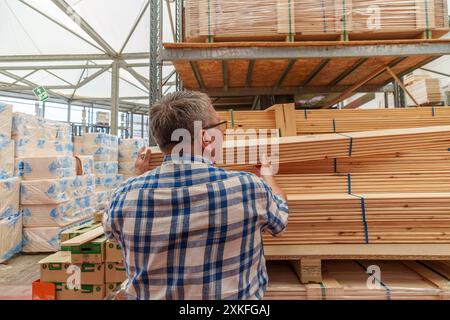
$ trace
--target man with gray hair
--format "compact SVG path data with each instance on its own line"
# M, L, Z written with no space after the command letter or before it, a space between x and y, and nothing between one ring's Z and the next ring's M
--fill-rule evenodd
M277 185L272 175L259 177L251 173L227 171L213 166L213 160L221 151L226 121L221 121L208 96L202 93L185 91L169 94L153 105L150 111L151 133L165 156L161 166L151 171L149 165L151 154L149 150L136 161L136 173L138 177L129 179L116 191L104 223L107 237L121 244L128 279L124 289L128 296L141 299L262 299L268 283L261 232L266 230L273 235L280 235L286 227L288 215L286 196ZM257 170L270 169L270 163L265 163Z

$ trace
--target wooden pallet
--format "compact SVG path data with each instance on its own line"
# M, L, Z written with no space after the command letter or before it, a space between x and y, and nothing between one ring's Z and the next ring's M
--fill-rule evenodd
M259 0L256 7L253 2L239 1L199 0L187 0L186 4L185 17L185 41L190 42L251 41L303 41L360 40L403 39L430 39L440 37L448 31L448 22L446 3L442 0L411 1L407 0L387 1L365 0L347 0L346 2L330 0L313 1L299 0Z
M450 249L448 244L353 244L349 245L343 244L335 244L331 245L294 245L274 246L264 245L265 256L267 260L278 261L289 261L302 283L319 283L323 281L322 266L322 261L327 260L393 260L412 261L416 260L431 261L450 261Z
M449 280L450 264L444 261L401 261L359 260L346 260L338 261L324 261L322 268L323 277L321 282L317 284L301 284L293 268L285 261L268 261L267 266L269 278L268 290L265 295L266 300L363 300L450 300Z
M287 42L291 43L312 42L322 42L335 43L336 46L344 42L369 41L398 40L414 40L439 39L450 32L450 29L443 28L431 30L427 33L426 29L422 29L399 31L365 32L348 32L345 36L339 32L322 34L308 33L300 33L290 37L287 35L276 35L260 33L248 34L243 36L233 35L198 36L185 39L187 43L215 43L238 42Z

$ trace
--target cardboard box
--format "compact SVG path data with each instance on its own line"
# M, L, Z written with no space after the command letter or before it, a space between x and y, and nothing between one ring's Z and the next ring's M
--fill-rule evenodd
M77 246L72 246L68 247L63 245L61 246L62 251L71 252L71 263L76 264L88 263L99 264L103 263L105 259L105 247L106 239L104 235L90 242Z
M60 283L56 283L56 299L59 300L102 300L105 296L105 285L81 285L81 290L75 290L77 289L72 290L68 288L66 284Z
M56 287L54 283L50 283L42 282L41 280L37 280L32 283L32 300L56 300Z
M106 256L105 261L108 262L123 262L122 248L120 244L115 244L107 240L106 245Z
M120 283L126 280L126 271L125 267L123 263L110 262L106 262L105 265L105 279L106 283L116 283L120 282Z
M64 242L82 234L94 229L101 225L97 223L93 224L79 226L72 228L61 233L61 242Z
M68 269L73 265L71 262L71 252L57 252L39 261L40 267L40 278L42 282L59 283L66 283L68 278L73 275L73 271ZM104 284L105 280L105 273L104 264L82 263L84 264L76 265L80 268L81 276L81 284Z
M120 283L106 283L105 286L105 295L106 297L110 294L117 288L122 284Z

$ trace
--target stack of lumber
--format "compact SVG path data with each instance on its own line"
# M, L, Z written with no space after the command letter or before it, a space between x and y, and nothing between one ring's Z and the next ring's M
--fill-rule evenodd
M294 271L287 262L268 262L269 285L265 296L266 300L286 299L311 300L342 300L346 299L371 300L448 300L450 291L449 280L448 276L450 269L445 263L437 262L423 262L375 261L325 261L323 265L323 282L319 284L310 284L304 285L300 283ZM379 266L381 274L370 279L367 270L370 265ZM372 287L367 287L369 282Z
M419 104L423 105L427 105L440 103L443 99L442 93L441 91L440 80L431 78L429 79L424 79L419 81L415 81L410 84L406 86L407 89ZM412 105L414 104L408 96L407 102L406 100L407 105Z
M257 159L260 154L264 153L270 156L280 156L273 162L282 163L295 163L304 161L367 156L394 152L404 152L432 148L447 147L449 143L450 126L438 126L433 127L355 132L343 134L331 134L285 137L262 140L236 140L226 141L224 145L223 158L218 164L233 165L240 164L235 160L242 158L250 165L252 158ZM152 166L158 166L162 158L161 152L155 148L152 159Z
M235 111L231 110L227 112L219 112L219 114L221 121L227 121L228 123L227 129L245 129L243 130L252 129L272 129L276 128L275 115L273 111Z
M450 125L450 108L444 107L416 108L418 107L387 109L345 109L339 110L335 109L321 110L294 110L295 106L291 104L284 105L276 105L264 111L237 111L219 112L220 119L227 121L228 131L241 129L245 131L239 135L244 135L246 130L252 129L257 131L261 129L281 129L286 123L296 128L296 134L300 135L334 133L341 133L365 131L395 129ZM286 112L277 113L277 107L283 107L287 110L292 110L292 114ZM231 135L233 132L227 132Z
M20 180L14 176L14 156L15 152L14 142L12 139L12 106L0 103L0 263L9 260L15 254L21 251L22 243L22 217L19 210L19 198Z
M125 280L126 276L125 269L122 258L122 251L120 247L106 241L104 233L103 227L98 224L93 223L82 227L70 229L62 233L62 250L55 253L43 259L39 262L40 268L40 281L33 284L33 299L58 300L101 300ZM69 269L78 266L81 274L81 288L70 288L68 285L72 273ZM42 288L50 288L44 297Z
M409 128L446 125L450 124L450 108L435 108L413 108L391 109L379 109L331 110L310 110L296 111L296 126L298 135L309 134L331 133L335 132L340 133L360 131Z
M312 244L365 243L450 243L450 192L402 193L390 193L334 194L328 193L306 194L288 194L289 216L289 224L284 234L279 237L264 236L265 245Z
M32 253L41 252L54 252L58 250L60 245L59 236L63 230L84 223L92 218L95 199L94 188L94 176L90 172L84 171L90 160L85 158L77 160L74 156L70 124L50 120L22 113L13 113L13 137L16 145L15 174L21 179L20 186L20 212L23 223L23 251ZM80 163L81 167L77 168Z
M119 139L119 152L118 156L119 164L119 174L123 175L123 180L126 180L131 177L135 176L135 163L141 149L148 146L148 142L144 139L135 138L131 139Z
M421 192L425 190L428 192L445 192L449 191L450 181L450 171L437 172L391 173L384 173L380 172L372 173L340 174L279 174L275 178L279 186L288 194L306 194L329 193L347 193L350 191L357 194L370 192L393 193L400 191L405 192Z
M320 2L308 0L259 0L256 7L253 2L238 0L186 0L185 5L185 42L210 41L239 41L282 40L288 37L289 42L297 39L306 40L321 40L336 39L335 35L344 34L343 40L354 39L399 39L417 36L422 32L426 31L426 36L431 38L433 30L448 29L447 9L445 0L426 0L422 1L400 0L393 1L367 0L340 1L326 0Z
M95 210L101 210L108 207L113 193L123 180L123 176L119 172L119 137L103 133L88 133L74 138L75 146L75 156L92 156L94 165L93 169L95 176L95 191L96 195L95 206Z
M306 161L297 166L287 165L280 165L279 174L324 174L329 173L346 174L350 173L354 174L359 173L384 173L389 172L393 173L424 172L437 172L450 171L450 153L447 146L439 148L434 148L425 151L403 152L399 152L359 157L353 157L337 159L330 159L315 161Z

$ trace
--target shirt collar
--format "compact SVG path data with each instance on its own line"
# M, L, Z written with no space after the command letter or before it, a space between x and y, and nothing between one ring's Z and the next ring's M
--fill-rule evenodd
M213 163L212 161L204 157L195 155L187 155L172 157L171 155L168 155L164 156L163 164L165 164L171 162L177 164L183 164L202 163L212 165Z

